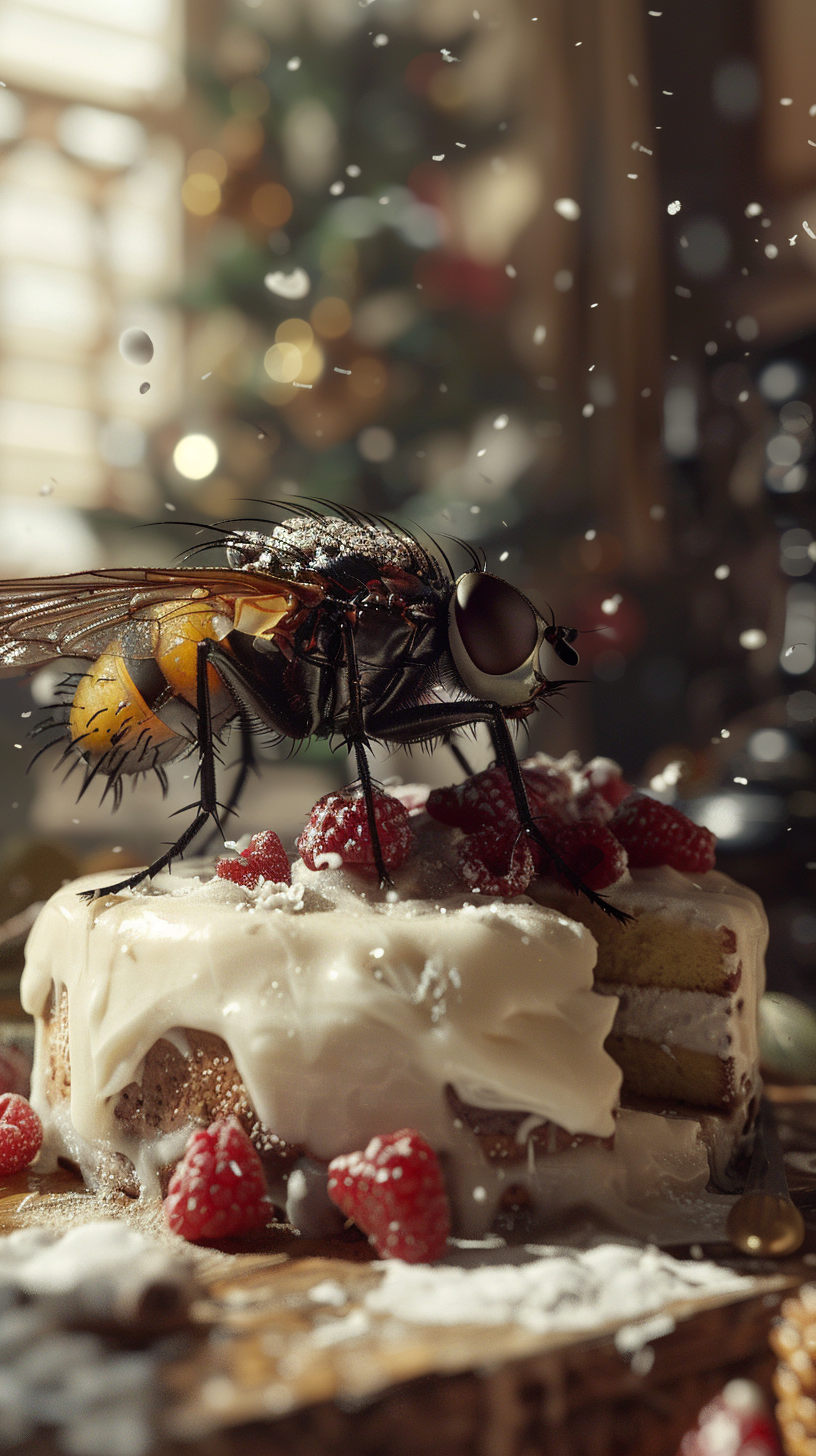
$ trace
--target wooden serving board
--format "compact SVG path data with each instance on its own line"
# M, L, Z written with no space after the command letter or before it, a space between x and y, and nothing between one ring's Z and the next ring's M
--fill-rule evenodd
M785 1294L816 1271L816 1226L797 1260L757 1265L722 1246L705 1248L705 1253L752 1277L747 1293L669 1306L676 1328L650 1343L654 1361L631 1361L616 1350L614 1322L584 1334L539 1335L515 1326L419 1325L365 1312L361 1300L381 1277L367 1243L356 1236L315 1244L278 1225L260 1237L193 1251L203 1295L193 1308L191 1338L164 1366L160 1453L194 1449L203 1456L254 1456L254 1452L298 1456L531 1456L670 1456L702 1404L734 1375L756 1377L770 1390L769 1327ZM53 1177L18 1175L0 1195L0 1232L42 1224L61 1229L94 1219L118 1216L167 1241L159 1207L88 1194L79 1180L64 1172ZM308 1290L328 1280L338 1287L337 1304L315 1303Z

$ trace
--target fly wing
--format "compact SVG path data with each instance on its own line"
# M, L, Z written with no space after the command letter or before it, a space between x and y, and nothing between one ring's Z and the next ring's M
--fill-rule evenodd
M315 587L261 574L214 568L119 568L84 572L50 578L35 578L0 581L0 675L5 676L64 657L95 660L119 634L124 625L149 615L153 604L169 601L218 599L227 606L238 597L264 596L279 589L297 602L306 603L321 594ZM151 654L145 633L143 654Z

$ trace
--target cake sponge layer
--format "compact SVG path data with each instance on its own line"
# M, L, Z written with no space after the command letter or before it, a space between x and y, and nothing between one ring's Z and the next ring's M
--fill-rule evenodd
M635 870L605 892L609 901L634 917L624 928L584 898L546 879L535 882L530 892L539 903L550 905L583 922L592 932L598 945L595 981L624 985L647 986L731 995L739 985L753 999L762 988L768 932L766 916L758 895L715 870L703 875L686 875L666 867L649 870Z
M673 1100L712 1110L725 1110L734 1105L737 1090L734 1085L733 1064L710 1054L679 1046L672 1048L628 1035L617 1035L613 1034L607 1039L606 1048L624 1072L624 1087L633 1094L662 1102Z

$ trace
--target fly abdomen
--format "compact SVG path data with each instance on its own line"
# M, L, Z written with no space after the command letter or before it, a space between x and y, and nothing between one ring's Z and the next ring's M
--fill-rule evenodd
M125 658L119 642L113 642L80 679L71 705L68 722L70 738L89 766L108 775L140 773L169 761L188 745L190 741L161 719L154 710L166 698L172 697L172 689L153 658Z

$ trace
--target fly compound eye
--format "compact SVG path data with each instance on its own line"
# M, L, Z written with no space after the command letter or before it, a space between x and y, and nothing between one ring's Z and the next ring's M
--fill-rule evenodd
M522 593L506 582L489 574L473 571L459 578L451 601L449 619L449 636L452 658L465 686L473 694L507 706L517 705L529 698L538 681L538 652L542 639L541 625L535 610Z

